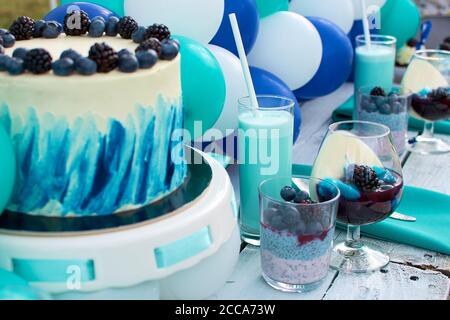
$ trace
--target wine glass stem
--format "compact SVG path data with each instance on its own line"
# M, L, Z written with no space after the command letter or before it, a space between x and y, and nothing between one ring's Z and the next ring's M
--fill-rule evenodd
M362 244L360 238L360 226L355 226L349 225L347 229L347 238L345 244L349 247L354 249L358 249L362 247Z
M424 128L423 132L421 136L424 138L428 138L429 139L433 138L434 134L434 122L426 121L425 120Z

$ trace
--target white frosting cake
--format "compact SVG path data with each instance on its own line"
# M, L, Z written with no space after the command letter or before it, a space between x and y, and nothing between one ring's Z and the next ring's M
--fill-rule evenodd
M66 77L59 77L50 72L43 75L34 75L29 72L15 77L3 72L0 77L0 124L5 127L13 139L18 163L16 190L7 210L33 215L64 216L104 215L141 208L172 192L183 183L186 173L181 134L172 139L173 133L183 125L183 112L181 100L180 55L171 61L159 61L153 68L132 73L122 73L116 70L109 73L98 73L91 76L73 75ZM133 53L138 44L118 37L91 38L86 36L72 38L62 35L56 39L35 39L17 42L15 46L5 51L10 56L15 48L43 48L50 52L55 61L65 49L74 49L85 57L94 43L105 42L116 50L128 49Z

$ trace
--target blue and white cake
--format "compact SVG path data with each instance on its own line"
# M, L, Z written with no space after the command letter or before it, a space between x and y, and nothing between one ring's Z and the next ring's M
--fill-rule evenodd
M186 166L182 142L183 110L181 98L180 55L170 61L160 60L150 69L127 73L118 70L86 76L75 74L68 77L57 77L52 71L38 75L27 73L15 76L3 72L0 77L0 121L12 138L16 153L18 168L15 191L8 207L9 211L27 214L61 217L72 216L105 215L138 209L170 194L182 184L186 175ZM64 50L72 47L83 56L87 56L91 47L97 42L105 42L118 52L124 48L134 53L138 43L118 37L107 37L101 40L86 36L72 37L62 35L54 39L34 39L17 42L15 48L7 48L5 54L12 56L14 49L20 47L28 49L43 48L54 57L59 57Z

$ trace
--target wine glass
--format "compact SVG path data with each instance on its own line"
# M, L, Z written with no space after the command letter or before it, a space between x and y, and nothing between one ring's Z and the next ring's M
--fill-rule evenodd
M390 130L387 126L371 122L357 121L343 121L331 125L323 142L313 167L312 177L335 183L340 190L341 194L337 216L337 221L348 226L347 240L334 246L331 262L332 267L341 271L355 273L364 273L378 270L389 263L389 256L383 252L381 248L371 244L363 243L360 239L360 227L382 221L391 215L399 205L403 191L403 179L401 163L393 143Z
M416 52L412 60L409 65L402 82L402 87L413 92L411 104L410 112L414 117L425 121L424 128L422 134L415 138L409 147L409 151L425 155L432 154L441 154L450 152L450 145L442 140L434 137L434 121L443 120L450 118L450 93L449 89L450 73L450 51L440 50L421 50Z

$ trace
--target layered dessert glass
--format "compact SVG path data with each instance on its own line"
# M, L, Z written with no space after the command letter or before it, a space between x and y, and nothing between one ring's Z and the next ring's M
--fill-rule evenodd
M261 232L261 261L263 277L268 284L279 290L290 292L302 292L309 291L319 286L328 274L340 191L332 182L302 177L293 178L275 178L264 181L260 186Z
M411 101L411 97L410 92L406 90L402 91L399 87L386 88L369 86L360 88L357 93L355 115L354 119L356 120L373 122L383 124L390 128L394 144L399 155L401 155L405 152L406 148L408 125L408 112Z

